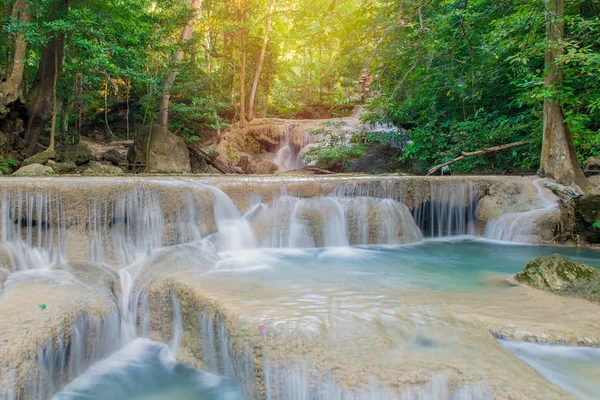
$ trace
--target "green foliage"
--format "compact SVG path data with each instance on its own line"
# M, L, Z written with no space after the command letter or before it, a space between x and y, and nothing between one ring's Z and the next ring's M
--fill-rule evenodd
M565 78L562 88L544 87L544 55L546 51L544 1L532 0L517 3L501 1L493 5L483 0L464 2L449 0L428 3L419 10L418 3L396 0L389 2L388 17L382 16L384 36L379 52L380 58L378 88L382 94L372 104L378 119L407 129L412 141L404 156L405 161L415 159L426 162L431 166L453 159L463 152L524 140L531 142L528 146L479 158L469 158L451 167L458 172L506 172L537 169L541 146L542 124L542 108L544 100L554 97L561 103L580 161L600 153L600 73L600 47L598 6L588 7L593 2L583 1L570 3L565 20L565 39L556 45L565 51L558 61Z
M0 156L0 172L2 172L2 174L9 175L11 174L18 169L19 166L19 162L14 158L10 156Z
M593 227L596 229L600 229L600 220L598 220L594 222Z

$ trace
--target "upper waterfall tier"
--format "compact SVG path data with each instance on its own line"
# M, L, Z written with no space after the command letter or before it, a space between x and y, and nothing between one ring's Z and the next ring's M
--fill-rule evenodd
M222 251L264 247L319 247L376 244L400 244L418 241L424 236L444 236L480 233L487 220L494 220L509 212L529 211L538 189L531 181L523 178L473 177L432 178L387 176L383 177L359 176L318 177L189 178L80 178L4 179L0 196L0 242L8 248L13 269L42 268L61 258L80 259L126 265L158 248L194 241L207 237ZM504 193L510 193L511 208L506 206Z

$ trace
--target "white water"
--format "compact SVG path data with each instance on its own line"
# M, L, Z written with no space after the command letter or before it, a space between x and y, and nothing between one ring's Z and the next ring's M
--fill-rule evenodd
M299 170L303 168L305 164L301 157L301 148L295 145L292 136L294 126L291 124L285 124L283 134L279 139L279 148L273 160L273 163L278 166L281 171ZM304 142L302 148L309 144L307 139L310 139L307 137Z
M507 242L526 243L538 243L535 230L537 221L546 213L554 210L558 207L557 203L548 198L545 194L540 182L535 180L534 183L537 193L537 203L532 205L532 207L529 211L505 214L495 221L489 221L486 225L484 235L487 239Z

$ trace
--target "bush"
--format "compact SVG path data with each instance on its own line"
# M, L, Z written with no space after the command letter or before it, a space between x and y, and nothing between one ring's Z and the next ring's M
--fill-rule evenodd
M14 158L10 156L0 156L0 171L2 174L9 175L11 174L18 169L19 165L19 162Z

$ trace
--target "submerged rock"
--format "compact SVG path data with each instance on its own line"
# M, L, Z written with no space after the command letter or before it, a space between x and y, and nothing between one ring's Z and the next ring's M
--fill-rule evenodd
M51 167L42 165L37 163L35 164L31 164L23 167L16 171L12 176L27 177L33 177L48 176L53 175L54 171Z
M579 262L574 261L567 257L557 254L547 257L538 257L529 262L526 267L522 271L515 275L516 280L536 289L548 290L558 294L585 298L589 300L596 301L600 301L600 271L593 267Z
M89 167L83 172L83 175L92 176L121 176L125 174L121 168L110 165L101 164L97 163L91 163Z

